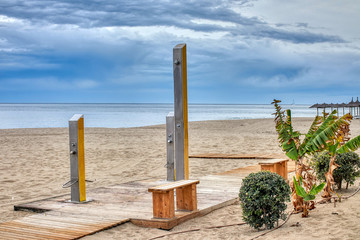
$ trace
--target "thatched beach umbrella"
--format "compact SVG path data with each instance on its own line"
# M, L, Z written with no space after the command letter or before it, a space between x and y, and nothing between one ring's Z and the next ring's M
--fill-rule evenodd
M326 108L329 107L329 104L323 103L324 104L319 104L318 106L319 108L323 108L323 112L325 113L326 112Z
M329 104L328 104L331 109L330 113L331 112L333 111L333 108L335 108L335 104L331 103Z
M331 110L332 112L334 108L336 108L337 114L338 118L339 116L339 112L338 107L339 109L339 104L338 103L332 104L334 103L329 104L331 105Z
M319 115L319 108L321 108L323 109L323 113L326 113L326 108L331 108L331 113L336 107L338 118L339 116L339 108L343 108L343 116L345 113L345 107L348 107L349 109L349 113L358 117L359 117L360 113L360 102L358 98L358 96L356 101L354 101L352 97L352 99L349 103L345 104L347 103L335 103L326 104L328 103L317 104L319 103L314 104L308 108L317 108L317 115Z
M358 108L358 104L357 104L353 101L353 97L352 99L347 105L348 108L349 106L349 113L354 116L353 111L353 109L354 111L357 106Z
M344 113L345 111L345 107L348 105L345 103L340 103L339 105L338 103L338 107L343 109L343 114L342 115L346 114Z
M360 108L360 103L358 99L358 96L356 101L351 100L353 101L349 103L349 104L353 111L352 111L353 113L354 118L355 116L358 117Z
M317 103L313 105L308 108L316 108L317 110L317 117L318 115L319 104Z

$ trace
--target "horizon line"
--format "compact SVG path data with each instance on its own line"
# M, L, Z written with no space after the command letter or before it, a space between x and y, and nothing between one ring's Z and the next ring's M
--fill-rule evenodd
M150 102L0 102L0 104L173 104L175 103L170 103ZM187 103L190 105L273 105L270 103ZM312 104L302 103L281 103L284 105L310 105Z

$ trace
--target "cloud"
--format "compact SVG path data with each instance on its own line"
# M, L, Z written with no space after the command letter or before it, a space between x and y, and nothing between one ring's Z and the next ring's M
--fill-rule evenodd
M253 35L255 35L259 37L263 37L275 39L289 42L298 43L305 43L307 44L312 43L322 43L326 42L337 43L346 43L343 39L338 36L334 36L321 34L317 34L306 31L298 31L294 32L278 29L263 29L265 30L261 30L257 33Z
M65 91L71 87L82 90L97 89L105 92L119 88L133 92L148 88L149 97L159 89L167 96L163 98L172 101L172 49L176 44L186 42L188 49L188 73L189 85L199 93L204 89L213 93L217 90L225 92L237 87L246 87L254 91L260 91L290 88L308 89L310 85L320 90L322 86L331 87L341 78L344 86L350 86L358 76L360 49L359 41L344 36L338 31L325 31L321 26L327 23L310 21L301 18L291 19L291 12L285 12L277 22L266 14L253 14L260 1L246 0L235 1L225 0L206 1L202 0L170 1L166 0L152 1L135 1L83 0L77 1L55 0L2 0L0 4L0 84L8 89L57 89ZM298 9L304 4L300 1L296 1ZM246 14L246 9L253 9L252 14ZM263 8L271 13L276 10ZM345 11L339 18L346 15Z
M164 0L154 1L118 1L116 2L107 0L99 1L94 0L90 1L67 1L19 0L15 3L11 0L3 0L0 5L2 14L19 19L29 19L36 22L41 22L45 21L49 23L60 24L72 24L84 27L124 26L169 25L176 25L191 18L195 15L203 18L217 20L231 19L241 23L248 22L248 18L240 18L231 8L235 5L240 6L252 1L245 0L239 1L223 1L219 0L207 1L197 1L187 0L180 2Z
M176 33L188 36L192 36L208 34L213 34L217 32L249 37L265 37L283 41L312 43L315 42L339 42L343 41L340 37L314 33L307 31L300 31L296 28L286 31L270 24L255 17L247 17L241 14L241 9L253 2L249 0L235 1L195 1L189 0L180 2L164 0L154 1L118 1L115 3L109 0L99 1L50 1L28 0L16 1L15 5L13 1L8 0L0 2L0 13L8 19L17 19L28 22L33 26L55 25L56 26L68 26L70 31L72 26L76 26L76 30L83 29L95 29L102 34L102 28L117 28L131 30L133 27L139 29L141 33L155 30ZM307 25L303 23L301 26L303 28Z

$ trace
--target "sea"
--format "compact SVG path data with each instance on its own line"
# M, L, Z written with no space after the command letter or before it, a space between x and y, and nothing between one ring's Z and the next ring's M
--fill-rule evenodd
M101 104L6 104L2 103L0 106L0 129L29 128L47 128L68 127L68 120L75 114L83 114L85 127L125 128L165 124L168 113L174 111L173 104L138 103L134 104L125 103ZM189 121L220 120L249 119L273 118L274 105L266 104L188 104L188 115ZM282 109L292 109L292 117L314 117L316 114L316 109L310 109L308 105L291 104L293 105L282 105Z

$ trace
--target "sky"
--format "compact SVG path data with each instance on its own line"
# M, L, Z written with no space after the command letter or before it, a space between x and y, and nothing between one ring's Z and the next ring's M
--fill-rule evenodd
M310 104L321 102L348 102L360 95L360 4L358 0L268 0L264 1L250 0L229 1L225 0L184 0L180 1L164 0L114 0L0 0L0 103L173 103L173 67L172 58L173 48L181 42L187 45L188 103L269 104L275 98L287 103Z

